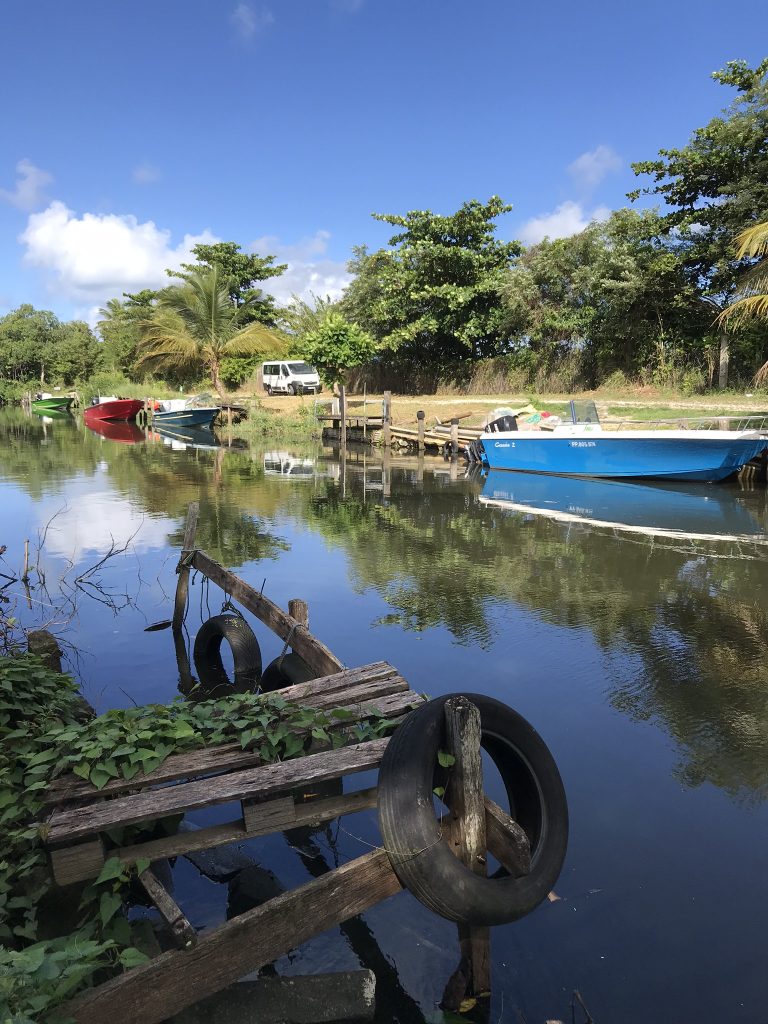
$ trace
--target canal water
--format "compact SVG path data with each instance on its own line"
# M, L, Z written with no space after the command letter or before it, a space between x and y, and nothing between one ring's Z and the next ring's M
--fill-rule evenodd
M349 666L387 659L422 693L480 691L511 704L534 725L551 749L564 781L572 821L567 858L553 897L522 921L492 930L493 1021L535 1024L586 1019L583 1009L570 1009L576 989L596 1024L759 1023L768 1020L765 956L768 825L768 503L765 486L746 482L684 487L577 482L512 474L471 475L442 461L348 451L344 464L330 448L255 447L238 439L236 426L214 446L128 430L97 436L72 417L47 421L0 409L0 573L18 573L29 538L32 586L2 589L2 613L57 632L87 698L98 710L173 699L180 681L170 633L144 629L170 617L186 507L200 501L197 544L284 607L292 596L308 600L311 629ZM377 971L379 1021L443 1021L436 1004L458 958L455 929L404 892L341 929L334 929L276 963L279 974L370 967ZM174 893L197 928L209 928L265 894L300 884L379 843L375 815L366 811L304 837L276 836L242 844L236 855L254 866L229 885L209 880L183 857L173 866ZM203 619L220 611L224 595L197 578L191 590L190 639ZM265 664L280 653L281 643L254 622ZM231 818L231 807L190 816L192 826Z

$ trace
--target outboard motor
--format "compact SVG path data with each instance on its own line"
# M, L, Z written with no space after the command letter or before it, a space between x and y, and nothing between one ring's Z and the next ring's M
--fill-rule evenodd
M485 429L487 432L514 431L518 430L517 416L508 414L500 417L488 423Z

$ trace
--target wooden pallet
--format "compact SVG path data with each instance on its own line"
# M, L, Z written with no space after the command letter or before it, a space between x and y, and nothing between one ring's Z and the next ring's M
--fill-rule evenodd
M70 774L55 781L45 797L51 809L44 829L55 879L61 886L97 875L109 855L130 863L146 858L154 860L303 825L312 825L376 805L376 791L370 789L327 798L306 799L305 788L378 767L388 740L384 739L358 743L274 764L262 764L257 752L232 743L171 756L159 767L146 776L112 780L100 790ZM346 730L375 711L395 721L424 701L390 664L378 662L359 668L346 670L277 691L286 701L319 710L345 708L354 716L338 726ZM241 815L224 824L107 850L103 834L109 831L239 800Z

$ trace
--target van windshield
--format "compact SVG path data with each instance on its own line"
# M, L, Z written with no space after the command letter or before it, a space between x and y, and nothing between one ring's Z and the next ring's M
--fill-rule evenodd
M316 372L314 368L304 362L291 362L287 364L290 370L295 374L313 374Z

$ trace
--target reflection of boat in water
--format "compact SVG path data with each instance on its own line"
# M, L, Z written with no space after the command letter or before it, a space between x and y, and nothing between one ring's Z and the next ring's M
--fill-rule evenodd
M705 492L695 485L629 482L506 472L491 470L485 480L479 501L483 504L544 516L564 522L581 523L631 532L694 539L740 539L768 543L768 536L752 513L739 501L737 493L725 488Z
M44 411L37 409L33 403L32 411L41 418L44 423L50 423L54 421L67 421L74 423L73 418L67 408L51 408Z
M315 460L299 457L287 452L273 451L264 454L264 471L266 475L275 475L291 479L312 479L315 475Z
M169 425L160 427L155 420L151 436L153 440L159 441L175 450L183 450L187 448L204 449L215 449L220 447L220 442L213 432L205 427L192 427L176 428Z
M128 444L141 443L145 441L144 431L134 422L124 421L102 420L87 421L86 425L90 431L112 441Z

